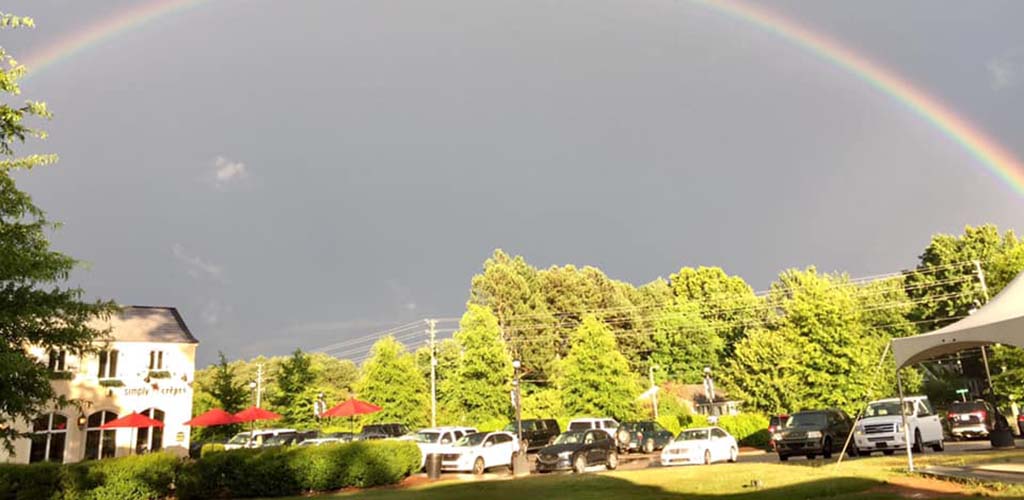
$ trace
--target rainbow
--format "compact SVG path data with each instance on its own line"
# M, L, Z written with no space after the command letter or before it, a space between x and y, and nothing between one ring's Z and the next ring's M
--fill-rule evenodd
M925 120L980 161L983 166L1020 195L1024 195L1024 165L992 139L986 136L983 130L971 124L922 90L913 86L882 66L869 60L823 35L814 32L762 8L732 0L693 0L729 17L738 19L776 35L804 49L823 60L850 73L898 102Z
M929 95L923 90L912 85L882 66L822 35L760 7L733 0L692 0L717 12L769 32L806 50L820 59L846 71L893 99L923 119L979 161L981 165L1019 194L1024 196L1024 166L1016 158L978 128ZM162 16L200 5L208 0L155 0L124 10L116 15L93 24L29 55L24 61L30 75L36 74L97 44Z
M154 20L169 14L189 9L207 1L205 0L156 0L130 7L70 34L39 50L31 53L21 61L27 69L26 77L37 74L60 62L71 58L105 40L111 39L132 29L140 27Z

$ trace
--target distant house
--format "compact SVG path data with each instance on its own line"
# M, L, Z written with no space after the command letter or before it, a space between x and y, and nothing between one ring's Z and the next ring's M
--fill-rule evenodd
M21 431L32 432L31 438L15 440L13 457L0 449L0 461L26 463L46 461L67 463L164 449L183 456L188 452L190 429L182 424L191 418L197 341L176 309L171 307L125 306L119 314L94 324L99 328L110 328L110 339L98 344L99 352L82 356L62 351L45 351L41 348L32 348L31 352L54 373L51 383L57 394L81 402L81 407L55 408L32 421L20 423ZM164 428L101 430L101 424L137 412L164 422Z
M740 413L741 401L730 399L727 393L723 390L716 388L714 401L709 401L703 384L680 384L668 382L660 386L663 392L674 395L677 399L687 405L693 413L710 416L736 415Z

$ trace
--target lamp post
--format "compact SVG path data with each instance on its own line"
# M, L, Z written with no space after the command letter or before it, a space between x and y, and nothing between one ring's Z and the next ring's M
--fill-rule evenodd
M658 408L657 387L654 376L654 370L658 368L658 366L653 364L649 366L649 373L650 385L652 390L651 394L653 413L654 420L657 421L658 419Z
M715 408L714 401L715 403L714 383L713 383L711 367L709 366L704 368L704 386L705 396L708 402L708 416L710 417L714 416Z
M513 383L515 392L516 421L517 439L521 447L522 441L521 408L520 373L521 363L518 359L513 361L514 375L514 379Z
M256 395L257 383L254 381L249 383L249 387L252 393L253 405L256 406Z

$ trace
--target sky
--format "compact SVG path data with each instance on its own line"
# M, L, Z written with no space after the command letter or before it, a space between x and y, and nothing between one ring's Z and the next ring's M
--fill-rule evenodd
M176 306L200 342L199 366L212 362L221 350L231 359L317 348L428 317L458 317L463 311L471 278L495 248L522 255L533 265L595 265L615 279L642 284L689 266L719 266L763 290L782 269L812 265L861 277L913 267L932 234L990 222L1004 229L1024 229L1024 198L982 168L980 161L888 95L772 33L685 0L377 0L315 1L217 0L198 4L114 35L26 78L23 97L45 100L54 113L47 141L21 149L59 153L60 164L19 176L19 182L62 228L53 235L54 246L87 263L71 280L93 296L128 304ZM1024 158L1024 47L1024 2L930 2L781 0L758 5L829 37L913 83L974 124L1018 158ZM1 45L19 58L140 3L15 0L5 10L36 18L35 30L3 31Z

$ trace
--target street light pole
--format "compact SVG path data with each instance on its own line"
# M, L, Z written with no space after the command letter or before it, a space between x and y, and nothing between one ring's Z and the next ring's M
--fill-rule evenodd
M651 396L652 400L653 414L654 420L657 421L658 419L658 408L657 387L655 383L654 372L657 366L653 364L649 366L649 372L650 386L652 390Z
M521 363L518 359L513 361L514 375L514 381L513 381L515 393L516 418L517 438L521 447L522 443L522 433L521 410L520 372Z

